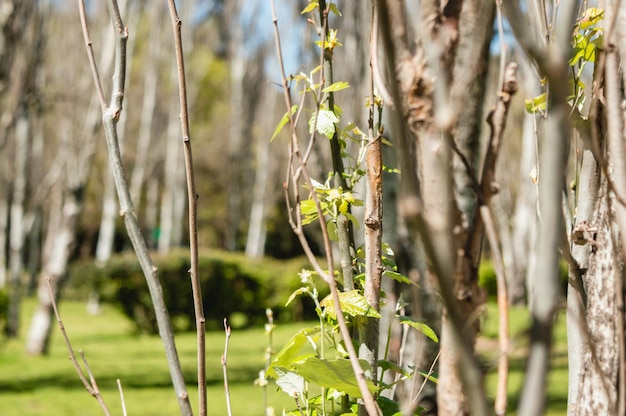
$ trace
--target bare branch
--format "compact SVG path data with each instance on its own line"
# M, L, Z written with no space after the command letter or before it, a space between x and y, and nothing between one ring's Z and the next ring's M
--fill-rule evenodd
M122 406L123 416L127 416L127 412L125 400L121 382L120 378L115 381L117 382L118 390L120 394L121 406Z
M189 270L191 281L196 322L197 344L197 362L199 413L200 416L205 416L207 412L206 373L205 319L201 287L199 279L197 221L197 202L198 196L196 190L189 126L189 122L186 81L181 30L182 23L178 16L174 0L168 0L168 3L174 36L178 74L180 109L180 119L184 149L187 185L190 250L190 260L191 266Z
M231 334L231 327L227 324L227 320L228 319L224 318L225 340L224 351L221 360L221 364L223 369L224 387L228 415L232 416L232 410L231 406L230 393L228 381L227 366L227 358L229 341Z
M82 30L86 47L91 70L95 85L102 109L107 107L106 101L100 80L100 78L93 50L93 45L89 33L85 9L84 4L84 0L79 0L78 2L79 6L80 18Z
M90 395L97 399L103 412L106 416L110 416L110 413L101 395L94 378L87 364L87 360L81 350L80 352L81 356L86 366L90 380L89 382L84 375L82 370L77 360L61 318L50 282L50 278L48 276L46 279L48 286L48 290L52 305L57 321L58 325L66 344L69 353L69 357L81 382Z

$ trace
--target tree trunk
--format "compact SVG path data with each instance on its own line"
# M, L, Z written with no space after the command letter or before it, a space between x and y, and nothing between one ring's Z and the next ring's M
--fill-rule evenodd
M512 305L526 304L526 281L528 272L534 263L534 257L531 247L531 242L535 241L537 218L537 185L530 176L537 166L536 149L538 139L535 133L535 115L527 114L524 119L522 138L522 152L519 175L521 179L519 182L520 190L516 201L513 219L512 242L512 262L507 265L507 287L509 294L509 300Z
M58 299L62 281L66 274L69 258L76 241L76 227L83 205L84 187L70 188L64 197L59 228L53 237L52 251L42 273L38 288L38 306L33 316L27 338L26 349L28 353L35 355L47 354L48 350L52 323L52 300L49 293L48 285L49 283L54 297Z
M152 23L149 35L148 48L148 53L145 59L143 99L141 110L140 124L135 155L135 161L130 181L130 189L131 197L135 205L135 208L139 213L141 201L141 191L144 181L146 167L150 153L150 148L152 133L153 120L157 102L159 60L158 60L161 50L162 39L160 35L164 21L164 7L149 7L149 18ZM124 131L123 126L119 126L120 131Z
M252 197L246 247L245 251L247 256L252 257L259 257L263 256L265 248L266 232L266 222L265 213L268 203L268 197L269 183L273 173L274 169L270 156L271 152L271 143L267 138L261 137L257 141L255 175ZM277 101L277 96L272 90L266 94L264 108L275 108ZM261 117L259 122L266 127L263 131L271 131L268 121L271 118Z
M6 332L9 337L17 337L20 325L20 303L23 287L22 283L23 265L23 249L25 233L24 220L24 207L26 195L26 188L30 142L30 133L28 113L24 107L16 119L15 136L16 141L13 190L13 195L10 210L11 225L10 236L10 288L9 311Z
M167 253L170 249L174 241L175 228L181 228L181 223L176 224L175 213L175 203L177 196L177 188L181 154L180 149L180 144L177 139L179 134L178 103L176 100L171 100L170 105L165 147L166 147L164 170L164 181L161 204L160 222L158 242L158 251L162 253ZM176 74L174 70L172 73L172 79L175 79Z
M609 200L607 196L607 181L604 177L595 206L593 215L588 224L594 230L595 242L579 241L573 250L579 262L582 274L582 285L585 293L580 293L578 288L570 286L568 301L568 325L574 334L581 334L576 338L568 337L570 364L570 386L568 398L568 415L616 415L617 384L619 364L618 353L617 322L614 317L623 312L617 309L616 279L619 275L615 257L616 249L612 236L611 215L609 211ZM583 308L577 307L581 303ZM586 263L584 257L588 258Z
M95 258L97 263L102 264L106 263L112 254L115 235L115 230L116 220L119 215L118 205L115 193L113 178L110 168L107 167L105 175L103 192L102 197L102 212L96 248Z
M228 200L227 228L225 237L224 248L231 251L237 249L239 229L242 216L242 192L241 183L244 166L242 164L245 152L243 144L245 126L244 107L244 80L246 60L243 48L243 29L239 14L240 2L234 2L232 7L231 18L236 24L230 24L230 128L228 146L229 169Z

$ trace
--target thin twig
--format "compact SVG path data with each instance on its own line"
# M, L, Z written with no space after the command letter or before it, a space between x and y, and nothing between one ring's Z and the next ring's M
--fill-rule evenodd
M90 63L90 67L101 106L102 109L106 108L107 106L101 82L93 49L93 44L90 37L88 27L84 4L84 0L79 0L79 11L80 19L84 40L87 50L88 58Z
M118 389L120 396L121 404L122 408L123 416L127 416L127 412L125 400L121 382L120 378L116 380L118 388Z
M50 278L46 277L49 295L51 300L53 309L57 320L58 325L66 344L69 353L69 357L81 382L90 395L97 399L103 412L106 416L110 416L110 413L98 388L95 379L88 366L87 361L81 350L80 353L87 369L91 381L87 380L77 360L61 318L50 282Z
M204 305L202 303L202 290L198 273L198 231L197 218L198 210L197 205L198 199L193 168L193 161L191 149L191 140L189 130L189 112L187 108L187 82L185 76L185 62L183 54L183 44L181 32L182 23L178 16L174 0L169 0L168 2L174 35L174 43L176 50L176 63L178 67L178 87L180 103L180 123L182 131L185 157L185 169L187 180L187 197L189 209L189 244L191 263L190 273L194 308L196 319L196 335L198 343L197 359L198 363L198 398L199 404L198 415L206 416L207 412L206 377L206 352Z
M385 85L384 78L381 72L378 60L378 50L379 30L377 9L374 2L372 2L373 9L372 18L372 32L370 44L371 70L375 86L378 92L382 98L384 103L392 109L394 109L393 99L390 94Z
M184 150L187 185L190 250L190 274L196 322L197 342L197 364L199 415L206 416L208 408L206 386L206 361L205 320L201 286L199 281L197 219L197 202L198 196L196 190L190 135L185 69L181 29L182 22L178 16L175 0L168 0L169 9L174 36L178 74L180 109L180 120Z
M434 373L436 367L437 361L438 361L441 354L441 348L435 357L427 374L426 377L423 377L423 381L420 387L416 393L414 398L412 398L411 403L414 405L416 405L420 395L430 378ZM414 374L413 377L414 381L416 378L416 374Z
M224 384L225 395L228 415L232 416L232 411L231 404L229 387L227 371L227 358L229 341L231 334L231 330L230 326L228 326L226 317L224 319L225 339L224 352L221 358L221 362L223 370Z

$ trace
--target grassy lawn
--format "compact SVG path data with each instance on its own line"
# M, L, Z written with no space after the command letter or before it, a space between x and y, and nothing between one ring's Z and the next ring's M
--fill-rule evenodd
M116 383L118 377L122 382L128 414L133 416L148 415L158 416L179 414L177 402L172 388L161 342L157 336L130 336L132 326L113 306L105 305L101 314L93 316L86 313L84 303L64 302L60 305L63 321L75 350L83 349L103 396L112 414L121 415L122 411ZM22 336L18 341L0 341L0 413L4 416L102 415L99 405L84 389L73 369L60 333L55 326L49 357L29 357L24 352L24 339L35 302L27 300L24 305ZM268 340L262 328L243 331L233 331L230 340L228 365L233 415L263 415L262 389L252 384L263 364L263 356ZM223 386L221 359L224 347L224 332L207 333L207 378L210 413L216 415L227 415ZM177 347L187 382L192 404L197 414L197 406L195 333L177 335ZM299 324L279 325L274 334L276 351L300 328ZM284 406L292 407L292 401L273 387L268 389L268 398L279 414Z
M111 305L105 305L101 314L93 316L86 313L84 303L64 302L61 307L64 323L75 349L82 349L86 355L104 398L112 414L122 415L116 380L121 378L128 414L134 416L149 415L154 416L179 414L161 343L159 337L131 335L132 325ZM12 341L0 340L0 413L4 416L103 415L98 404L83 388L72 367L59 331L55 328L49 357L30 357L24 354L24 338L34 306L33 300L26 300L24 304L22 338ZM263 412L262 390L252 384L263 364L263 353L267 343L267 338L262 328L242 331L233 331L230 342L228 367L232 402L234 415L261 416ZM564 320L560 317L555 336L556 344L548 391L549 415L566 415L567 369ZM227 415L223 389L221 361L224 345L224 332L207 333L208 397L211 415ZM509 409L515 409L521 388L525 366L524 334L528 327L528 316L523 310L513 310L511 314L511 328L513 339L509 393ZM479 348L485 366L488 370L487 387L489 392L495 392L495 372L497 345L497 314L495 305L489 304L483 326L485 336L480 341ZM177 338L177 346L185 374L193 407L197 412L195 356L195 334L179 334ZM279 324L274 334L274 349L278 350L303 324ZM270 384L268 399L279 415L284 407L291 409L294 403Z

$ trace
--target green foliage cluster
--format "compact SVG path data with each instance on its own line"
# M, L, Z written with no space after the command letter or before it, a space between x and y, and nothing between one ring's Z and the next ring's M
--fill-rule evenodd
M581 112L585 103L586 98L585 94L586 86L582 80L583 72L588 64L593 64L596 62L597 54L603 43L604 37L603 29L600 25L604 17L604 10L599 8L592 7L585 10L576 23L572 37L573 54L568 63L572 70L572 78L570 81L572 91L568 100L573 109ZM525 100L526 104L526 110L530 113L545 116L549 96L544 92L538 96Z
M305 263L303 259L280 261L269 259L252 260L241 254L216 251L206 251L199 254L199 277L202 287L204 308L208 329L222 328L224 318L228 318L231 326L238 327L260 324L264 321L266 308L271 308L280 320L303 319L305 311L312 311L305 303L309 300L302 298L288 307L284 304L290 293L301 284L297 274ZM99 294L102 301L119 305L124 314L135 323L137 332L157 333L156 319L146 283L138 262L131 252L114 257L102 267L92 262L77 262L70 267L69 292L86 294L89 290ZM190 263L188 253L184 251L175 251L167 255L155 255L154 259L163 288L166 305L176 330L182 331L193 330L195 321L189 275Z

